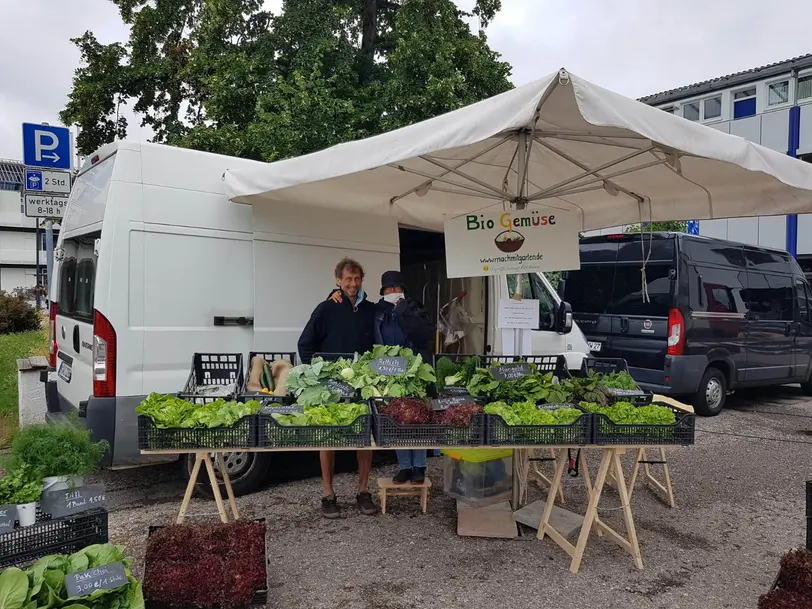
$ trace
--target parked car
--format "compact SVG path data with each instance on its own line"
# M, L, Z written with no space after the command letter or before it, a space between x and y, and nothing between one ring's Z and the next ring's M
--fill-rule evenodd
M735 389L799 382L806 393L812 392L812 320L809 284L795 259L784 251L685 234L669 233L636 233L583 238L580 245L581 270L564 273L558 290L562 298L568 301L594 355L626 358L632 375L643 388L665 394L691 396L699 415L712 416L722 411L728 394Z
M78 174L67 205L55 253L54 281L50 296L51 363L58 376L45 384L49 420L77 410L94 437L111 443L105 466L126 467L167 460L166 456L139 454L135 408L149 392L176 393L184 389L194 353L242 353L245 359L250 351L295 352L299 335L316 305L327 297L334 283L333 270L340 257L353 256L366 268L365 290L376 300L382 271L402 268L416 297L436 294L439 284L466 292L465 307L474 321L466 331L466 348L473 353L501 353L501 333L497 327L498 301L516 291L517 277L482 277L446 281L444 235L400 227L394 218L322 208L285 204L257 209L228 201L222 176L227 169L254 165L253 161L161 145L119 141L107 145L90 155ZM579 367L588 350L585 341L551 285L540 272L522 276L523 295L540 301L540 328L530 333L533 354L565 354L570 366ZM233 452L225 458L236 494L248 493L263 481L272 457L269 453Z

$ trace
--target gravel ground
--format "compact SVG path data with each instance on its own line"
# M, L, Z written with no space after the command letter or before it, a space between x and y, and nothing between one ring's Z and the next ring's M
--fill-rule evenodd
M788 387L735 397L729 410L714 419L699 419L696 447L670 449L668 454L678 507L671 510L640 484L633 498L635 518L645 569L636 571L630 556L605 538L591 538L578 576L568 572L569 557L551 541L539 542L532 536L511 541L457 537L455 503L438 489L432 492L427 516L419 513L416 499L392 499L389 514L366 518L353 507L355 475L339 474L336 488L345 509L341 520L325 521L319 514L320 480L313 478L281 484L237 501L243 517L268 519L269 606L345 609L409 609L430 606L448 608L543 606L573 609L602 606L629 609L710 609L755 607L758 596L770 588L782 552L805 543L804 482L812 476L812 402L795 388ZM109 489L111 541L124 544L141 572L148 525L170 523L180 506L184 484L178 466L106 473L102 477ZM582 513L587 501L581 480L567 478L566 507ZM191 510L192 519L216 518L213 502L194 500ZM441 459L431 459L429 474L438 484L442 480ZM607 490L601 506L610 508L618 503L616 492ZM605 520L622 531L619 513L606 511ZM393 475L394 465L377 466L372 477ZM535 487L530 499L543 496Z

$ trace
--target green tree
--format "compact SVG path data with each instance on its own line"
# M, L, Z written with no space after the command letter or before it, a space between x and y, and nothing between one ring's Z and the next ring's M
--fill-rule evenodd
M142 124L154 130L154 141L232 155L269 161L311 152L344 141L365 137L439 114L510 89L510 66L488 47L484 29L501 8L500 0L478 0L471 14L460 11L452 0L286 0L279 16L262 10L262 0L109 0L118 6L122 21L131 27L129 41L102 46L90 31L73 41L82 52L82 66L77 70L67 106L59 116L65 124L80 124L79 151L86 154L117 137L125 137L128 125L117 113L121 103L131 104ZM480 30L474 34L464 20L478 18Z
M658 221L643 226L639 223L626 226L625 233L632 233L641 232L641 225L644 232L687 232L687 222L683 221Z

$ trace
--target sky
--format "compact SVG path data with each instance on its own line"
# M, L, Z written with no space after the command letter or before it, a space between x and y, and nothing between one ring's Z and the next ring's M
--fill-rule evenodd
M583 78L630 97L639 97L812 52L808 32L812 17L812 2L805 0L607 0L502 0L503 9L488 29L489 44L513 66L513 84L522 85L564 67ZM0 158L22 158L21 122L59 123L57 113L64 107L80 57L70 40L91 29L102 43L127 40L128 32L111 0L0 0ZM129 139L146 140L151 135L131 118ZM464 10L472 7L475 0L455 0ZM268 0L266 6L277 11L282 0Z

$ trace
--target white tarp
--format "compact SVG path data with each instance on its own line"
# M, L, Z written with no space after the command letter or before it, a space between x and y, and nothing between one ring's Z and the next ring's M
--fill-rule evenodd
M232 201L253 204L292 203L392 215L405 225L442 230L444 219L482 210L539 205L577 212L583 231L651 220L689 220L812 212L812 166L796 159L646 105L590 83L563 71L478 103L408 127L363 140L343 144L305 156L251 168L227 171L225 178Z

